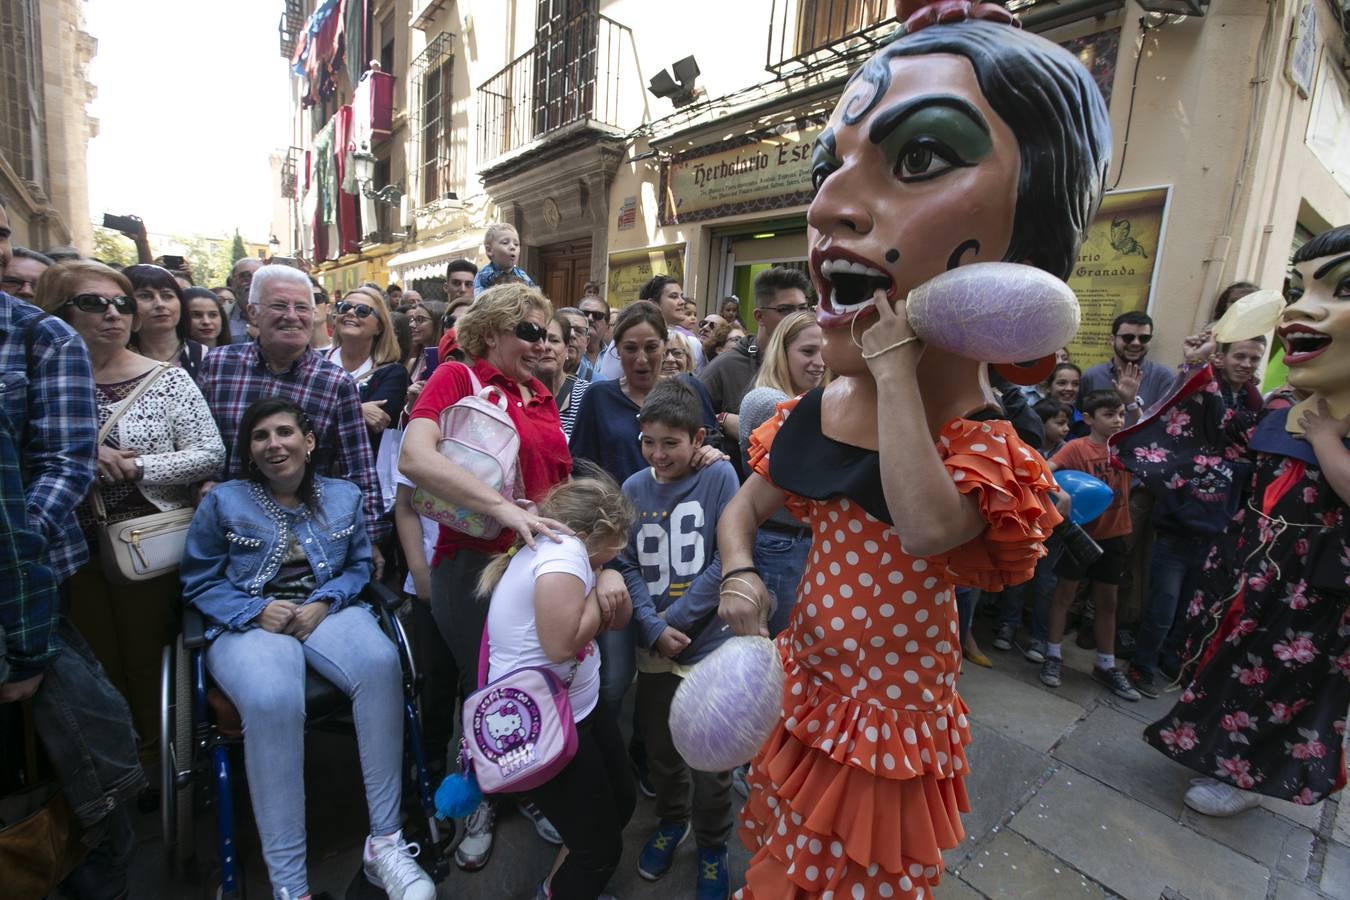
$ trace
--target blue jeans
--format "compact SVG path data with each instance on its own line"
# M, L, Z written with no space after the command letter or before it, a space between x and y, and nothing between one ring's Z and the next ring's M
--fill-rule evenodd
M963 650L972 624L974 612L980 596L979 590L966 587L956 587L955 591L957 603L959 626L959 637Z
M609 714L617 719L621 710L624 696L636 673L636 651L637 643L635 626L630 622L629 626L621 630L604 630L596 638L601 654L600 692L606 703Z
M799 537L761 527L755 535L754 561L768 590L774 598L775 604L769 620L770 635L775 636L786 627L798 596L798 589L806 564L812 541L810 534Z
M305 668L309 666L351 697L372 836L392 834L400 828L402 742L403 738L401 672L396 649L366 607L350 606L325 618L305 641L257 628L223 633L210 643L205 658L210 673L241 714L245 736L245 763L251 800L271 884L277 896L284 887L293 898L307 894L304 770Z
M1048 616L1057 580L1053 570L1062 547L1057 540L1052 539L1046 543L1047 555L1039 560L1032 578L1023 584L1004 588L1000 602L999 620L1001 624L1011 623L1019 625L1028 594L1032 604L1032 638L1045 642L1048 638Z
M1196 589L1205 557L1213 538L1207 535L1192 536L1158 530L1153 544L1148 601L1140 623L1132 665L1143 673L1152 673L1157 667L1159 655L1173 627L1179 605L1190 600Z

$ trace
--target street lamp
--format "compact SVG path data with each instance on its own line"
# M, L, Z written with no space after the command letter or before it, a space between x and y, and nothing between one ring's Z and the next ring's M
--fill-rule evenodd
M373 185L374 177L374 168L378 158L364 148L353 153L356 179L362 195L368 199L391 206L398 206L403 196L401 182L375 189Z

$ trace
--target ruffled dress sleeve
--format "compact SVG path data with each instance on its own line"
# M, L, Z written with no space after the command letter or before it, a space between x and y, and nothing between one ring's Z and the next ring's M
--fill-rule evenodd
M771 447L779 431L789 415L802 398L796 397L777 404L775 412L769 418L753 431L750 437L747 457L752 471L772 484L769 472ZM807 521L813 501L788 492L784 505L788 512L799 521Z
M943 566L955 583L993 591L1030 580L1038 560L1046 554L1043 543L1062 519L1048 496L1058 489L1042 456L1020 440L1010 422L956 419L944 426L937 445L944 464L961 494L974 496L988 528L976 538L943 554L927 558L931 563Z

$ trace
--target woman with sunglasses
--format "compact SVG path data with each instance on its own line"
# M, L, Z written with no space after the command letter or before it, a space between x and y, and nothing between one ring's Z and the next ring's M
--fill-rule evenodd
M68 322L86 343L93 371L100 428L117 417L98 449L96 488L110 523L190 506L189 485L207 478L224 465L224 447L214 420L200 390L185 370L150 359L127 347L140 318L131 283L122 273L95 262L73 261L52 266L39 280L35 300L42 309ZM159 660L161 648L172 637L170 628L179 592L177 572L139 583L133 590L109 582L98 554L98 521L91 498L76 511L91 551L90 561L71 578L71 619L83 633L113 682L128 700L141 741L142 761L149 767L157 757ZM148 381L148 387L128 406L127 399Z
M189 321L183 291L176 277L168 270L157 265L140 264L127 267L122 271L132 285L131 296L136 300L139 325L130 338L132 349L146 357L185 369L194 380L198 379L201 363L206 353L206 347L189 337Z
M518 536L531 546L538 540L559 540L566 529L557 522L539 515L534 504L570 475L572 462L553 393L536 375L552 312L551 303L538 289L522 284L508 284L485 289L456 321L456 340L467 356L465 364L443 360L422 390L404 433L400 472L413 484L445 502L489 516L503 526L499 535L489 539L473 537L441 525L431 574L431 611L458 670L461 698L477 689L479 646L488 608L474 597L479 577L492 557L509 549ZM476 390L475 383L500 391L520 440L517 463L524 496L519 501L506 498L439 452L442 413ZM495 807L486 799L468 820L467 833L455 853L456 864L469 871L483 867L491 851ZM623 586L617 571L601 582L611 591Z
M328 359L343 368L357 384L373 452L377 450L381 434L404 407L409 375L400 360L400 350L393 322L384 301L368 288L358 288L349 292L337 305L332 349L326 354Z

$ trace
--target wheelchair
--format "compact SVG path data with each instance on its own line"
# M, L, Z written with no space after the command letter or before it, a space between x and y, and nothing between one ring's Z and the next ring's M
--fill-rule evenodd
M164 647L161 660L160 711L160 813L167 862L182 871L193 863L196 850L195 813L199 807L215 809L219 877L212 895L221 900L238 900L244 896L244 880L236 850L235 767L242 764L242 724L238 713L222 691L212 685L204 663L205 623L199 611L189 605L183 610L183 627L174 645ZM454 825L436 819L432 785L423 749L418 698L420 682L402 623L395 613L404 600L396 593L377 583L370 583L360 595L376 615L384 632L396 645L401 665L403 693L405 838L423 846L418 861L436 884L449 873L448 849L454 836ZM328 680L307 667L305 691L306 730L327 730L352 733L350 699Z

